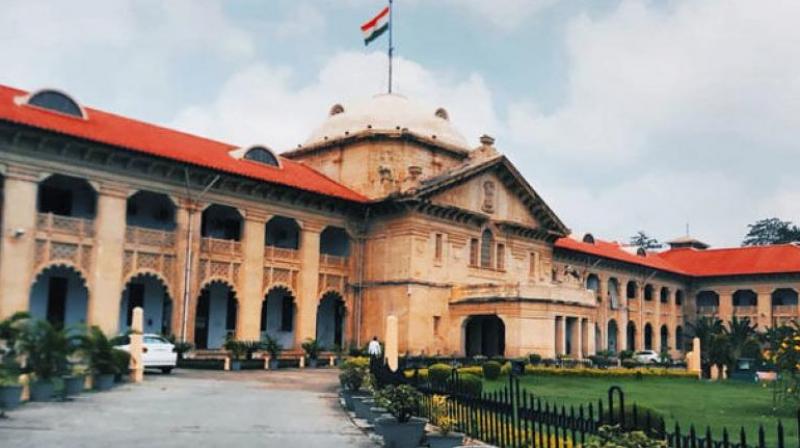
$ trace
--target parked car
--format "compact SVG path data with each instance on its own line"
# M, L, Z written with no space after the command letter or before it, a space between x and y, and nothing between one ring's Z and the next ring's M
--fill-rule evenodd
M653 364L659 362L659 354L653 350L644 350L635 353L633 358L637 362L643 364Z
M177 355L174 345L162 336L155 334L143 334L143 361L145 369L150 368L159 369L164 373L168 374L176 367L177 359ZM115 346L120 349L130 352L130 335L125 335L115 338Z

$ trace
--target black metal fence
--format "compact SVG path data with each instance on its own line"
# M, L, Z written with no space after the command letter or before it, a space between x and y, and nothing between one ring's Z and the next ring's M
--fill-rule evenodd
M410 384L420 391L423 397L419 412L420 416L430 418L433 410L432 400L434 395L447 395L447 412L456 422L456 430L476 439L504 448L538 447L545 448L579 448L604 425L619 426L626 430L641 430L652 438L664 440L669 448L735 448L800 447L800 409L796 418L798 432L789 440L780 420L774 429L774 437L767 442L767 430L760 424L755 440L748 441L748 434L743 426L735 434L723 429L721 434L713 435L709 426L702 430L693 425L683 428L676 422L673 427L667 428L662 417L654 415L633 403L626 404L623 390L616 386L609 388L607 399L578 406L565 406L547 401L520 387L519 378L513 374L508 376L508 383L500 390L477 393L460 380L457 370L452 370L449 380L432 383L429 378L421 378L416 370L409 378L403 374L403 368L394 373L380 363L373 363L370 369L380 387L390 384Z

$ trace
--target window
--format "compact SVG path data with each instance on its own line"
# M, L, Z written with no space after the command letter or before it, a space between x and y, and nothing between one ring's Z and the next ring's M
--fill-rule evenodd
M436 261L441 262L443 257L443 236L440 232L435 235L435 259Z
M80 118L83 118L83 113L79 105L75 101L65 94L51 90L43 90L34 94L28 99L27 104L50 110L55 112Z
M245 159L269 165L277 167L280 166L277 157L269 150L261 146L257 146L250 149L245 153L244 157Z
M441 316L433 316L433 332L435 337L441 336L440 335L440 328Z
M497 269L500 270L504 270L505 268L504 261L505 263L505 248L504 244L498 244L497 247Z
M470 240L470 266L477 267L478 265L478 250L479 246L478 239L474 238Z
M483 268L492 268L492 263L493 237L491 232L487 229L483 231L481 238L481 243L480 266Z
M538 269L538 261L539 255L535 252L531 252L530 254L529 267L529 275L532 277L536 277L536 276Z
M293 329L293 321L294 307L293 298L290 296L284 296L282 300L281 325L281 331L286 332L291 332Z

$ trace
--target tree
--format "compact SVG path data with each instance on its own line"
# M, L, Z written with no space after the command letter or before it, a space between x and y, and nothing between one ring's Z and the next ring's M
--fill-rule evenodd
M774 217L759 220L753 224L748 225L749 229L742 244L744 246L754 246L789 243L796 241L800 241L800 227L794 225L789 221L783 221L778 218Z
M701 368L705 377L709 376L711 365L721 363L725 364L724 347L727 343L723 321L715 317L700 317L694 322L688 324L691 334L700 339L701 351Z
M656 249L662 246L657 239L649 237L644 231L641 230L635 235L630 238L630 245L647 250Z
M758 356L760 351L759 336L756 330L757 324L752 324L748 318L739 319L735 315L724 330L726 334L729 353L729 359L727 364L729 373L733 372L734 367L737 360L743 357L754 358Z

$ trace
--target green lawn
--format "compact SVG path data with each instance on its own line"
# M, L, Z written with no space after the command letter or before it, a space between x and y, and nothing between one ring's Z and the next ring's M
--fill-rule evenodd
M576 405L594 403L596 408L598 399L602 398L607 407L607 392L610 386L617 385L624 390L626 406L634 402L661 413L667 421L668 428L673 428L676 420L681 426L681 432L688 431L690 423L695 425L699 433L704 433L706 425L710 426L715 438L721 439L722 427L727 427L730 432L738 436L740 426L744 426L750 443L757 441L757 429L759 424L764 424L768 446L774 446L778 418L784 423L788 445L796 446L797 424L795 418L796 407L786 405L773 412L771 388L759 385L730 382L713 383L688 379L648 378L640 380L633 379L538 376L527 375L520 378L522 386L544 400L561 405ZM508 381L498 380L485 382L485 391L497 390L507 385Z

